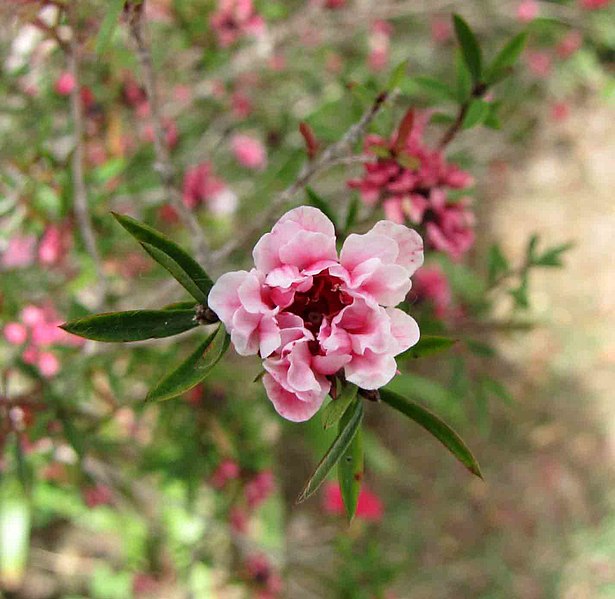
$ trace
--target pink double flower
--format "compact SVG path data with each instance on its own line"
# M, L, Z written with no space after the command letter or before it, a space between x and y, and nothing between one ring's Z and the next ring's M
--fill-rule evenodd
M210 292L208 304L227 328L236 351L241 355L260 354L266 373L262 379L269 398L280 415L291 421L305 421L318 411L330 389L335 376L343 374L345 379L363 389L377 389L390 381L396 372L395 356L415 344L419 338L419 329L414 319L395 306L403 300L411 287L410 277L423 262L423 244L419 234L405 226L388 221L379 221L367 234L347 236L338 258L334 226L320 210L312 207L299 207L288 212L257 243L253 252L255 266L252 270L226 273L220 277Z

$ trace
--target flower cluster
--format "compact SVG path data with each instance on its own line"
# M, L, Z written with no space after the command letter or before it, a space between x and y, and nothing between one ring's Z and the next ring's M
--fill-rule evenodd
M303 206L286 213L256 245L253 252L255 269L226 273L219 278L209 294L208 303L229 331L233 345L240 355L260 354L265 371L263 382L268 395L278 413L290 421L306 421L317 412L330 389L333 377L342 371L346 380L364 389L376 389L388 383L397 371L395 356L415 344L420 336L418 326L413 318L394 306L403 301L411 286L410 277L423 262L423 245L419 234L405 226L388 221L379 221L367 234L347 236L338 259L334 227L330 220L317 208Z
M214 174L212 164L208 162L203 162L197 165L190 167L186 170L183 181L182 198L185 205L192 210L205 203L210 211L215 214L228 214L234 212L238 203L236 194L227 187L224 181Z
M388 141L376 135L366 137L365 152L374 156L374 161L365 163L363 178L348 181L349 187L358 189L364 202L370 206L382 201L386 216L397 224L408 220L417 225L425 225L426 241L437 250L442 251L457 259L470 249L474 243L473 214L469 208L469 197L453 202L448 195L448 190L458 190L468 188L473 182L472 177L456 165L447 163L441 151L429 149L422 140L423 127L417 123L411 131L404 134L401 130Z
M82 345L85 341L58 328L62 321L51 306L41 307L33 305L27 305L21 312L21 322L10 322L5 325L3 333L7 342L13 345L23 346L22 359L25 363L36 366L42 376L49 377L55 376L60 371L60 363L55 354L50 351L50 347L54 345Z
M217 36L220 47L228 47L245 35L257 36L262 34L265 28L265 24L263 18L255 12L252 0L219 0L217 11L211 17L210 23Z

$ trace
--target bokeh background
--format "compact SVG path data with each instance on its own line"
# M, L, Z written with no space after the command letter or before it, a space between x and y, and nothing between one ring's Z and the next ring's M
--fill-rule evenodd
M0 341L1 410L0 575L2 597L26 599L233 598L238 597L464 599L604 599L615 596L615 514L613 507L615 344L615 266L612 257L615 230L614 13L609 1L387 0L294 1L256 0L236 23L219 16L230 3L201 0L149 0L144 36L151 49L160 95L160 113L178 190L198 164L205 172L206 188L189 208L216 247L246 237L274 196L294 181L306 154L297 123L307 121L322 146L337 141L388 83L393 68L407 60L400 91L371 128L388 137L408 107L455 114L439 94L415 82L423 74L447 82L456 79L451 14L458 11L473 26L488 56L522 29L529 32L529 42L513 75L495 89L493 101L502 101L499 126L462 131L446 154L475 177L476 245L461 265L443 262L458 311L454 318L436 319L428 306L417 306L417 321L462 341L448 353L403 364L413 395L447 419L461 433L481 462L485 480L474 479L424 431L375 405L368 405L366 456L369 504L349 528L326 491L297 507L294 500L330 440L317 417L302 426L280 421L255 379L259 361L229 353L207 381L187 396L156 405L143 404L149 385L195 346L194 335L128 346L58 340L33 361L5 328L11 323L43 322L49 325L92 311L162 306L186 297L112 220L109 210L135 215L189 248L195 237L181 221L155 168L154 136L135 43L120 7L115 25L105 18L114 2L39 2L23 0L0 5L0 317L5 336ZM571 242L561 268L531 270L526 307L515 302L508 291L484 287L489 251L495 242L513 266L522 264L532 234L546 247ZM345 182L361 174L362 165L350 159L319 176L312 185L343 215L353 194ZM85 196L98 257L94 259L76 207L74 86L82 112ZM249 249L240 249L210 274L250 265ZM235 147L239 133L257 144L243 159ZM437 140L443 127L434 121L425 136ZM288 205L307 201L302 190ZM70 3L73 21L61 16Z

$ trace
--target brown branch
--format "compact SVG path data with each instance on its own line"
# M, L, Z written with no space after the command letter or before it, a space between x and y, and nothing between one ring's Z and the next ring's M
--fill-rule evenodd
M68 12L71 28L71 35L70 44L67 50L68 69L74 79L74 84L70 94L70 102L73 127L74 150L72 156L73 208L79 230L87 252L94 264L97 280L96 306L102 305L105 301L107 288L100 255L98 250L89 209L84 174L84 144L83 139L84 125L83 108L80 93L79 62L78 22L76 11L76 5L74 2Z
M154 148L156 159L154 167L158 174L173 207L176 211L185 227L189 230L193 238L194 250L199 261L205 266L209 265L209 258L210 248L202 228L195 216L184 204L179 190L176 185L176 173L170 159L163 128L155 71L153 65L150 48L145 38L144 31L144 22L145 0L138 4L128 4L128 23L135 45L146 95L149 103L150 111L150 121L154 134Z
M290 201L294 195L303 189L315 175L328 168L338 164L348 151L360 138L383 106L388 97L387 92L380 93L373 103L357 122L348 129L341 139L329 146L315 159L306 162L296 180L288 187L273 198L263 216L242 236L231 241L214 253L214 260L219 263L235 251L243 246L252 242L254 235L260 233L270 220L276 215L280 208Z

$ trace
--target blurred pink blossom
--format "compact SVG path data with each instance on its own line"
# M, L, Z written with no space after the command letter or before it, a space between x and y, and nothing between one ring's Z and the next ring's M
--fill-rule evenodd
M108 505L112 503L113 499L113 493L109 487L100 483L98 483L93 486L86 487L82 492L84 501L89 508L93 508L102 505Z
M249 577L257 586L257 592L254 599L274 599L279 596L282 591L283 584L282 580L279 576L273 569L269 559L263 554L253 554L246 559L246 569Z
M248 117L252 112L252 103L249 97L240 91L235 91L231 97L231 110L234 116L239 119L244 119Z
M247 35L254 36L259 36L265 31L265 24L263 18L256 13L252 0L218 0L218 5L215 13L211 16L210 23L217 36L220 46L225 47L230 46L242 37Z
M374 71L380 71L387 67L390 55L390 37L392 30L391 25L385 21L381 20L377 20L371 25L370 32L368 39L369 50L368 59L368 65Z
M231 146L234 156L241 165L247 168L261 170L265 168L267 163L267 157L266 150L260 140L244 134L235 134L231 139Z
M210 162L203 162L195 166L189 167L184 174L182 196L184 204L189 208L194 209L200 205L213 199L213 197L223 191L225 185L222 180L216 177L213 173L213 168Z
M28 332L25 326L20 323L13 322L5 325L3 332L4 336L8 343L15 345L22 345L26 341L28 336Z
M540 9L538 2L535 0L522 0L517 7L516 15L518 20L523 23L528 23L532 21L538 17Z
M437 16L431 19L430 26L431 38L435 43L440 44L444 43L450 40L452 37L453 32L450 19Z
M38 259L40 264L48 266L59 264L65 256L68 248L67 246L70 240L65 229L57 225L51 224L46 229L39 243L38 250Z
M582 34L577 30L571 30L559 41L556 47L556 52L559 58L566 59L572 55L581 48L583 41Z
M32 235L15 235L9 239L8 245L1 257L1 262L2 266L8 269L14 269L29 267L34 261L35 257L36 237Z
M526 54L526 59L529 70L536 76L540 78L545 78L550 74L552 66L552 60L550 55L544 51L531 51Z
M63 72L58 78L55 83L54 88L56 93L60 95L67 96L74 90L76 84L73 75L69 72Z
M434 314L441 319L446 318L450 313L452 298L452 294L448 280L439 266L435 265L421 268L417 272L414 278L414 284L412 289L412 293L419 301L426 300L432 303L434 308Z
M219 489L223 487L228 481L238 479L240 472L239 465L234 460L224 459L218 466L212 475L210 482L213 487Z
M363 485L359 494L355 517L368 521L378 522L382 519L384 511L382 502L379 497ZM324 492L323 507L326 513L333 515L341 515L345 514L345 509L340 488L337 483L330 482L325 485Z
M586 10L595 10L600 9L605 7L609 4L611 0L579 0L580 7Z
M275 488L275 482L273 474L270 470L265 470L256 474L245 486L245 494L248 505L250 509L256 509L267 500Z

